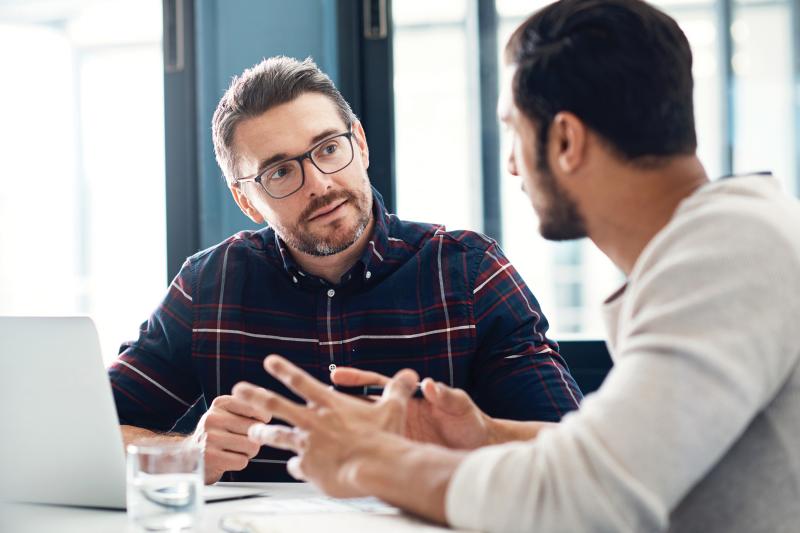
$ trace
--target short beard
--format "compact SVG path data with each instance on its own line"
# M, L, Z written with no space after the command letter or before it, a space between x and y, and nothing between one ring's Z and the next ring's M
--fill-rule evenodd
M298 218L299 222L290 227L273 226L277 234L290 248L311 256L322 257L334 255L347 249L351 246L362 236L372 217L372 200L371 191L367 185L366 194L362 191L340 190L315 199L310 203ZM342 222L338 223L337 232L332 238L321 238L304 229L305 223L313 212L341 199L345 199L357 209L358 216L352 229L342 228ZM338 239L340 230L348 231Z
M299 238L294 238L284 241L295 249L308 255L322 257L334 255L343 251L350 247L361 237L371 219L369 211L366 216L359 217L355 230L351 238L345 239L335 243L330 242L322 239L318 239L310 235L305 235Z
M544 156L539 158L538 171L541 177L539 181L540 188L538 192L544 199L542 212L538 213L539 217L539 232L546 240L559 241L578 239L588 236L585 221L576 203L565 189L559 185Z
M542 172L541 188L540 192L546 199L546 206L539 216L539 231L546 240L553 241L568 241L574 239L581 239L586 236L586 222L578 209L578 206L569 194L556 181L552 173Z

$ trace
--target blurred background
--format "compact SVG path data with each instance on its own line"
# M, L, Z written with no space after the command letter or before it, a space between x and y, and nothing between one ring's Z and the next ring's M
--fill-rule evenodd
M475 229L497 239L541 303L556 339L603 337L598 305L624 278L588 240L553 244L538 237L536 219L516 179L505 172L507 142L495 116L502 48L515 26L546 2L532 0L75 0L0 0L0 101L3 105L0 139L0 314L88 314L97 321L105 362L111 362L121 341L135 337L139 326L159 302L184 258L252 225L234 206L215 161L210 136L210 116L232 76L264 57L279 54L312 58L333 78L365 125L372 156L370 175L388 203L402 218L446 224L448 229ZM771 170L793 196L800 192L800 2L796 0L660 0L653 2L679 21L693 48L699 154L710 176Z

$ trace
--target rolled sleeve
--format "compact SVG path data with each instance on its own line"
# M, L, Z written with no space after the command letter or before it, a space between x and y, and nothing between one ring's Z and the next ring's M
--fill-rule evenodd
M475 400L491 416L521 420L559 421L566 413L578 408L582 394L559 353L557 344L546 336L548 323L535 298L515 269L496 245L492 245L484 254L479 266L473 291L478 349L476 356L481 363L474 379L476 385Z

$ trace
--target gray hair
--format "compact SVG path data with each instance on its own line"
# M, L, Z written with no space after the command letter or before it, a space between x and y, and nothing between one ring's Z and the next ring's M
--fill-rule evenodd
M237 176L237 155L232 147L235 129L239 123L246 119L256 117L274 107L291 101L305 93L318 93L327 97L335 104L342 119L348 126L357 120L350 106L327 75L321 71L310 57L301 62L295 59L283 56L276 56L263 60L234 78L218 105L212 119L212 137L217 161L224 174L229 185L233 185L242 176Z

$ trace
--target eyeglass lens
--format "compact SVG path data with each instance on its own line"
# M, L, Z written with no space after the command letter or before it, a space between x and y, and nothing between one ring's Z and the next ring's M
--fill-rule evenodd
M310 155L311 162L322 172L328 174L337 172L349 165L353 157L353 147L348 135L341 135L325 141L313 149ZM291 160L279 164L267 170L262 176L261 182L265 189L272 195L278 197L290 194L302 186L303 176L303 171L300 160Z

